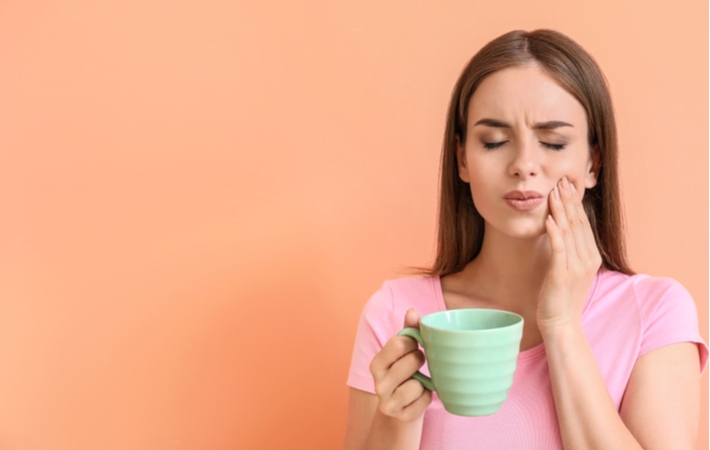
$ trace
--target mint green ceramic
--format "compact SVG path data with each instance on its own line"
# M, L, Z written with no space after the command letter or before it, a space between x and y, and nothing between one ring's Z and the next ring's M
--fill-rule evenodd
M490 309L458 309L438 312L424 316L420 322L420 329L406 327L397 335L415 338L424 347L431 379L418 371L414 376L428 389L436 392L448 412L463 416L483 416L493 414L500 409L512 385L519 352L524 320L521 316L510 312Z

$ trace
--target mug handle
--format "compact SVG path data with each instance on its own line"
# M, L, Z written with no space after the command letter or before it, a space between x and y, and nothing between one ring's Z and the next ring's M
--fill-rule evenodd
M420 345L424 346L421 336L421 333L419 329L411 327L407 327L400 331L396 336L404 336L412 338L416 340ZM435 388L431 379L431 378L423 374L418 370L412 377L420 382L423 386L425 388L431 391L435 391Z

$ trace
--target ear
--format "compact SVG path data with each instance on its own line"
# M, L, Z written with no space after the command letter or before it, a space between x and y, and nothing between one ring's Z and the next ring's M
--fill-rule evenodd
M601 153L596 145L590 149L590 157L587 166L587 171L585 177L585 188L590 189L597 185L598 180L598 176L600 168L601 157Z
M459 136L456 136L456 154L459 176L463 182L470 183L470 178L468 172L466 159L466 155L465 146L461 142Z

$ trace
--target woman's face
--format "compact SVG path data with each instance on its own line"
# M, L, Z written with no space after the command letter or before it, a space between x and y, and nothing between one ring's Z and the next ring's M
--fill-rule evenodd
M595 187L598 156L596 151L592 152L588 143L587 118L583 107L573 96L561 87L536 64L503 69L484 78L469 102L466 142L457 149L459 173L462 180L469 183L475 206L485 221L487 233L492 228L510 236L523 238L538 237L545 232L544 221L549 213L548 196L559 180L566 176L577 188L581 198L585 189Z

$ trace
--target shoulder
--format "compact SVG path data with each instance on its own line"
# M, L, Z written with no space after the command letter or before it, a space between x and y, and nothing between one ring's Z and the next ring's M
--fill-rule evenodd
M388 289L395 300L416 301L423 299L429 300L437 294L440 289L440 281L438 276L414 276L385 281L382 287Z
M696 304L688 290L679 281L666 277L656 277L643 274L629 275L605 269L600 269L593 289L592 300L583 314L585 328L597 348L598 359L602 361L609 353L609 349L614 348L624 354L634 355L633 360L645 354L670 344L685 342L692 342L698 344L701 368L705 366L707 359L707 348L699 332L699 328Z
M672 278L651 276L643 274L629 275L601 268L598 275L590 307L586 313L589 321L615 323L621 326L639 330L642 333L662 323L664 328L683 327L697 327L698 320L695 302L686 288L680 283Z
M695 302L688 290L677 280L666 277L655 277L643 274L628 275L606 270L600 277L598 301L609 306L625 304L626 309L616 308L615 321L629 322L629 316L634 316L633 322L638 324L638 330L641 336L640 355L668 344L682 342L695 342L700 352L701 367L704 367L707 359L707 348L699 332L697 310Z
M370 297L363 310L363 315L367 317L390 320L397 324L401 325L407 309L413 307L421 316L441 309L440 279L435 276L415 276L385 281L379 289Z
M638 274L631 277L633 281L636 294L640 301L653 301L657 302L665 299L667 300L688 301L693 302L692 296L682 284L674 279L666 277L654 277L642 274Z
M634 280L634 288L642 319L646 327L652 327L656 322L663 321L667 322L669 327L697 327L698 320L695 302L688 290L679 281L665 277L653 277L646 275L635 275Z
M653 308L664 302L677 302L694 304L692 297L682 284L672 278L664 277L655 277L644 274L638 274L630 275L602 268L599 273L595 297L602 299L618 301L633 301L642 311L647 312L648 308Z

